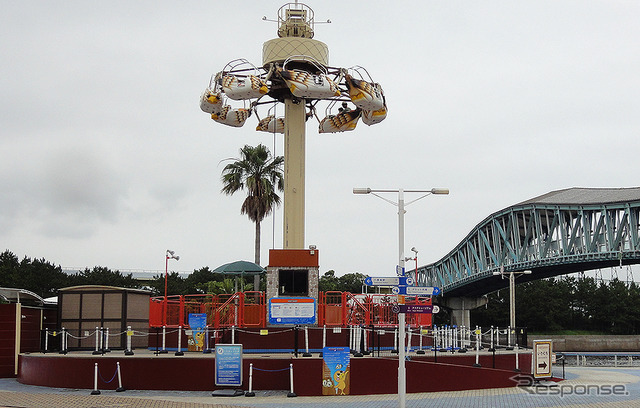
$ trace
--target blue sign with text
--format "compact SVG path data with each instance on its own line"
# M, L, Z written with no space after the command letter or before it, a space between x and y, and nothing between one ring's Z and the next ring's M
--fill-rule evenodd
M242 386L242 344L217 344L215 348L215 386Z

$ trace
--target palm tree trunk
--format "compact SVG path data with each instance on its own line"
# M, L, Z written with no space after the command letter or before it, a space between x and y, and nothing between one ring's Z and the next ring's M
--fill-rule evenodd
M261 226L260 222L256 222L255 239L255 247L254 262L260 266L260 244ZM254 277L254 291L260 291L260 274L256 274Z

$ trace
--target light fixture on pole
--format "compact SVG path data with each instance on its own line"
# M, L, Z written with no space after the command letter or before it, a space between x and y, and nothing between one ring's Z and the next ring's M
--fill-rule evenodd
M429 195L433 194L444 195L449 194L449 190L442 188L433 188L429 190L380 189L362 188L353 188L353 194L371 194L399 208L398 209L399 263L399 273L404 277L405 269L404 240L404 221L405 207ZM405 362L406 356L406 326L406 322L405 313L398 313L398 321L400 342L399 347L399 361L398 384L399 404L400 408L405 408L406 404L406 366ZM409 193L424 193L422 196L407 203L404 200L404 192ZM398 193L398 201L394 202L376 193ZM398 295L398 304L404 305L404 295Z
M503 280L508 273L509 277L509 286L510 308L510 328L512 329L516 327L515 310L515 282L516 274L520 275L525 274L530 274L533 272L531 270L519 271L515 271L505 272L503 264L500 268L500 271L493 272L493 275L500 275Z
M165 265L165 270L164 305L164 319L163 323L166 327L167 323L167 308L168 304L167 295L168 271L168 263L169 259L175 259L177 262L180 258L179 256L175 255L175 251L167 250L165 256L166 260Z
M411 247L411 251L415 253L413 257L405 257L405 261L413 260L415 262L414 281L414 285L416 285L417 287L418 281L418 272L417 267L418 263L417 258L418 251L415 247Z

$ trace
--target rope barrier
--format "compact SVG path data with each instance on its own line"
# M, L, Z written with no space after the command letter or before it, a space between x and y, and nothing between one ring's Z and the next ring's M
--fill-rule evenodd
M274 370L266 369L261 369L254 367L253 369L258 371L269 372L276 372L287 371L291 369L289 367L282 369L272 369Z
M108 381L103 378L100 372L100 370L98 370L98 374L100 379L105 383L108 384L112 382L116 377L118 372L117 367L116 370L113 375L111 379L109 380Z

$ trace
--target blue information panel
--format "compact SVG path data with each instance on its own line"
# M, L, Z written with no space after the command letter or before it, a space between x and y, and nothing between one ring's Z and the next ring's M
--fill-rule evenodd
M303 325L316 323L316 303L314 298L306 297L286 297L281 298L269 298L269 324Z
M215 386L242 386L242 344L217 344L215 350Z
M323 347L323 395L349 395L350 391L351 372L350 371L350 351L349 347Z

